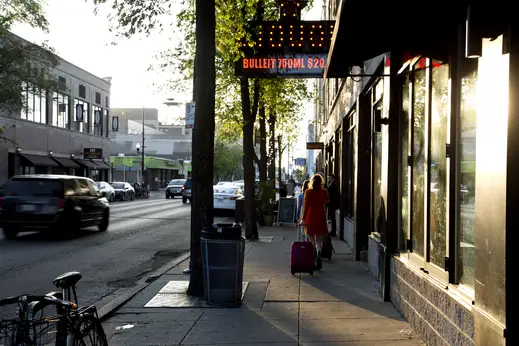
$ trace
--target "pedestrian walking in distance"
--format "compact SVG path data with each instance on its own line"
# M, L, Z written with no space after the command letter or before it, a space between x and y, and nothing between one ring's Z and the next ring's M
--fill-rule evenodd
M328 237L328 230L326 210L326 206L329 201L328 191L324 187L324 178L320 175L317 174L312 177L310 187L304 194L303 209L303 214L301 218L300 224L306 226L307 234L309 239L316 249L315 267L316 271L322 269L321 249L322 251L324 237Z

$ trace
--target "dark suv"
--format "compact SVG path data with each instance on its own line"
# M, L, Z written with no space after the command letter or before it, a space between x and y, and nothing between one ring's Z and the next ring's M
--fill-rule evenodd
M14 239L20 231L39 231L53 229L62 232L73 232L85 227L96 226L102 231L106 231L109 224L109 204L107 200L98 190L94 181L88 178L62 175L24 175L13 177L0 187L0 225L7 239Z
M182 187L182 201L185 205L189 199L190 204L191 203L192 189L192 179L190 178L188 178Z

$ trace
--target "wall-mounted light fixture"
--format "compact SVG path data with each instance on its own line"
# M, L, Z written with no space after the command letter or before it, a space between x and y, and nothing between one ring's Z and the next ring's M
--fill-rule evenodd
M478 9L474 6L470 6L467 8L466 27L466 37L465 54L466 58L477 58L481 57L482 53L482 36L480 32L481 24L479 13Z
M53 152L51 151L49 151L48 155L52 157L53 156Z
M74 154L70 154L70 158L73 159L74 159L75 155Z
M22 153L22 149L20 148L16 148L15 152L18 156L19 155Z

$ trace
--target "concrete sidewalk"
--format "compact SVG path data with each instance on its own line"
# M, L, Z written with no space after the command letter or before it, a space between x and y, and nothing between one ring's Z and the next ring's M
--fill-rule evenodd
M331 262L324 260L323 269L312 276L305 274L294 276L290 275L290 246L296 237L296 228L273 228L260 229L260 241L247 242L244 275L246 286L242 307L233 309L209 307L202 300L189 298L184 294L188 278L182 271L187 263L177 267L164 274L123 306L103 324L109 338L109 345L141 346L148 345L302 345L349 345L368 346L391 345L412 346L424 344L393 306L381 300L370 276L352 257L349 249L344 242L334 241L336 251Z

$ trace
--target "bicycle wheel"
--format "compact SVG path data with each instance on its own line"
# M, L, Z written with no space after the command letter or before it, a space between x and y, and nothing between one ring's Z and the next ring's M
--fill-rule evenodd
M66 344L72 346L108 346L108 342L104 331L102 326L100 322L94 315L90 314L84 314L79 316L75 319L74 326L74 331L72 335L72 340Z

